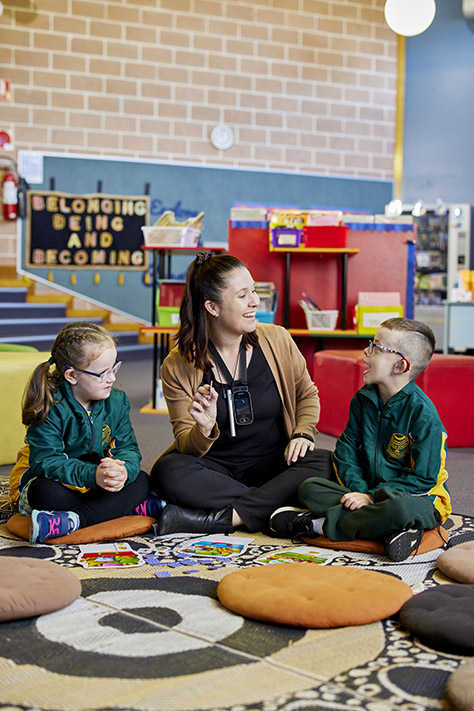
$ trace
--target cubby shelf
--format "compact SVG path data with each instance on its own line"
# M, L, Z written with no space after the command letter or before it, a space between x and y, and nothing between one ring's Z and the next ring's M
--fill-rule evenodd
M291 255L307 255L309 254L325 256L341 256L341 292L340 296L341 324L341 330L348 334L346 327L347 293L347 265L349 256L359 253L360 249L343 247L335 248L291 248L275 247L270 243L269 251L286 255L285 276L285 286L284 303L285 307L284 318L284 324L291 334L292 329L289 328L289 303L290 283L291 261ZM324 335L336 334L336 331L323 331ZM308 332L307 334L301 333L297 335L321 335L314 332Z

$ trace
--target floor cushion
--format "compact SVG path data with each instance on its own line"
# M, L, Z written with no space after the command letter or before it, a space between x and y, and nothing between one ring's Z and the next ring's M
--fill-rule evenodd
M446 694L452 708L458 711L472 711L474 708L474 686L473 682L474 676L474 659L469 659L460 665L449 677L446 686Z
M404 604L400 612L400 620L405 627L427 645L444 652L465 655L474 655L474 587L460 584L450 584L437 586L420 593Z
M31 375L36 366L46 361L50 354L43 352L6 352L0 352L0 390L3 404L8 403L8 407L3 407L0 411L0 465L13 464L16 460L18 450L22 447L26 429L22 423L21 403L24 390Z
M412 595L411 588L398 578L378 572L338 566L321 566L317 564L303 562L251 567L232 572L224 577L218 585L217 594L220 601L227 608L243 616L261 621L307 628L329 628L365 624L380 620L395 614Z
M320 547L331 548L337 550L345 550L385 555L384 544L380 541L365 539L358 539L350 541L335 542L324 536L318 536L313 538L305 537L301 539L310 545ZM441 526L438 533L438 529L432 529L425 531L419 548L410 555L419 555L436 549L444 546L449 537L449 533Z
M73 545L116 540L148 532L156 521L154 517L135 515L122 517L76 530L65 536L49 539L44 543L59 544L68 544ZM13 534L21 538L29 540L31 518L19 514L15 514L8 519L6 525L8 530Z
M55 563L30 558L5 556L0 558L0 578L2 582L0 589L0 621L13 620L49 613L67 606L79 597L81 593L81 583L70 570Z
M437 559L437 565L441 572L447 576L461 583L474 584L474 541L468 541L455 546L442 553Z

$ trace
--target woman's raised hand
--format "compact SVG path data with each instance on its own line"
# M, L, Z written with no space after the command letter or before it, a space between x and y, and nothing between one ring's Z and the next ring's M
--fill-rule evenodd
M212 386L207 384L199 387L188 409L189 412L197 424L202 433L207 437L209 437L215 425L217 414L217 406L218 394Z

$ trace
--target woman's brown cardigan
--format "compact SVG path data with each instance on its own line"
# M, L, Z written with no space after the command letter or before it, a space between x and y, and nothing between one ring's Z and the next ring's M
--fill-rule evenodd
M311 379L307 369L305 360L285 328L271 324L257 324L259 344L273 374L282 402L283 418L288 440L296 433L303 433L314 437L317 433L316 426L319 419L320 407L318 391ZM196 368L181 356L175 346L164 360L161 372L163 391L167 404L175 441L165 452L174 450L199 457L205 455L219 435L219 430L216 423L209 438L203 434L187 410L203 378L203 371ZM283 442L282 449L286 447L287 442Z

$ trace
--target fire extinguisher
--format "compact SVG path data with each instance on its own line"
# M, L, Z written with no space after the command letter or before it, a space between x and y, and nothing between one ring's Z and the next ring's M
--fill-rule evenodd
M18 216L18 184L17 177L14 172L8 170L3 178L2 189L3 211L4 220L15 220Z

